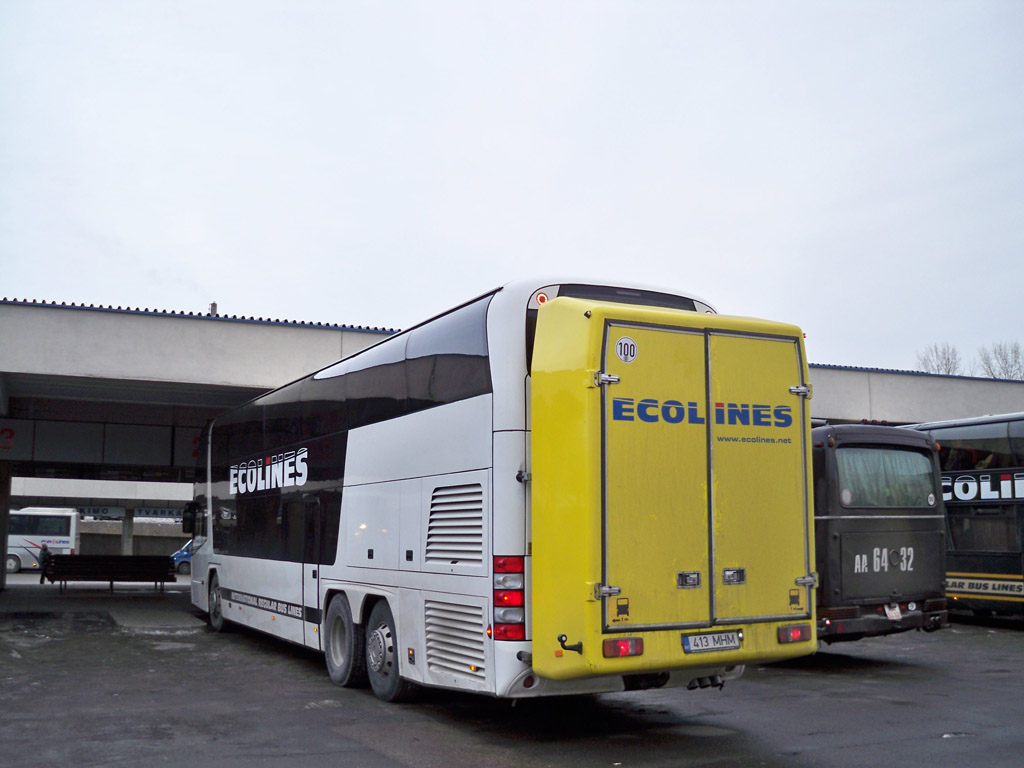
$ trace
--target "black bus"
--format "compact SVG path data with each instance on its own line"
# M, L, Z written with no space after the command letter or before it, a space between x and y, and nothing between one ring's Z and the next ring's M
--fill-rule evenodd
M1024 510L1024 412L915 425L915 429L927 432L939 445L943 497L947 515L947 590L951 608L986 613L1024 613L1024 562L1022 558L1022 514Z
M892 427L858 424L819 426L812 430L817 567L820 580L817 596L819 639L827 643L902 632L913 629L935 630L948 625L943 585L945 543L937 457L934 441L922 433Z

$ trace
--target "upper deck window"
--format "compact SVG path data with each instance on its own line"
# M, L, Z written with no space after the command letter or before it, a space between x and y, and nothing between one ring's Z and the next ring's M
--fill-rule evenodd
M455 402L491 392L491 384L486 331L486 314L491 296L487 296L412 330L410 334L406 354L406 377L408 382L410 403L412 410Z
M940 443L940 464L943 471L957 471L1007 468L1020 465L1020 458L1014 456L1008 435L1007 424L1003 423L977 424L931 430L930 435Z

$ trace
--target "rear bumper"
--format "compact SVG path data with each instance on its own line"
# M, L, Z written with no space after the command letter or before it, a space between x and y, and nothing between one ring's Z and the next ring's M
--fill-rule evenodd
M926 611L921 610L903 611L900 620L892 620L883 614L879 614L870 609L858 610L859 615L846 618L819 616L818 625L818 638L826 643L857 640L863 638L897 633L913 630L934 631L948 626L948 610Z

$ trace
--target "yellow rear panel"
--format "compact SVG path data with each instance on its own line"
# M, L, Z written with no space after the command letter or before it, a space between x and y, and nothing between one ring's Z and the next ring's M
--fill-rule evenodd
M796 327L756 320L564 298L545 304L539 312L532 371L532 581L531 622L536 672L554 679L748 663L810 653L814 648L811 587L807 583L812 555L807 465L809 426L804 397L796 389L807 383L801 334ZM743 630L739 649L685 652L683 636ZM625 658L604 658L602 640L619 637L643 638L644 654ZM776 627L797 622L810 624L810 641L780 646Z

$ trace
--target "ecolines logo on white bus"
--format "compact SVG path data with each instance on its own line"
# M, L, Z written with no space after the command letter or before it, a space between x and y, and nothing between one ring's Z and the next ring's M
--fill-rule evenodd
M307 460L308 448L301 448L296 451L291 451L268 457L262 460L253 460L230 466L230 483L229 494L236 495L287 487L302 486L306 483L308 476Z
M942 474L943 500L949 502L954 501L994 501L1024 499L1024 473L1017 472L1012 475L1007 472L991 473L961 474L954 477L952 474Z

